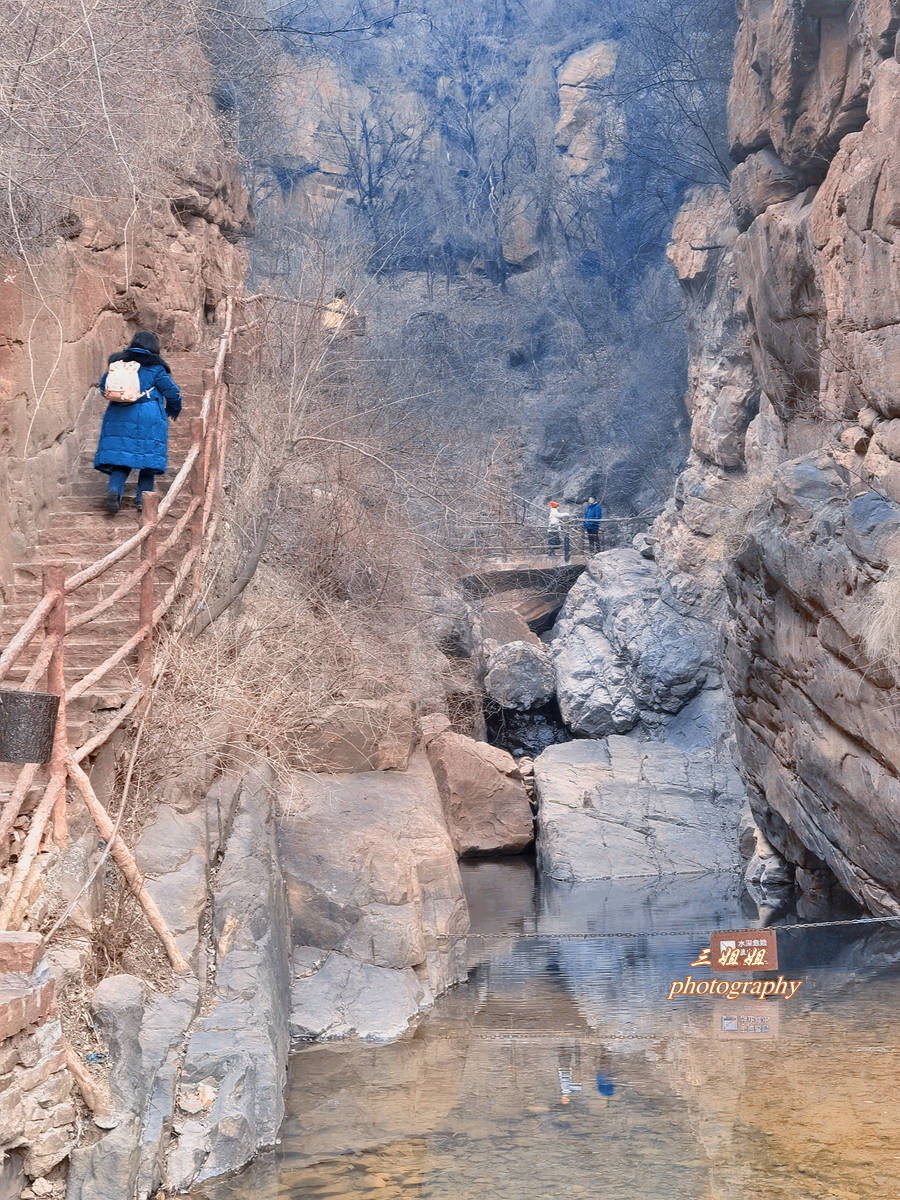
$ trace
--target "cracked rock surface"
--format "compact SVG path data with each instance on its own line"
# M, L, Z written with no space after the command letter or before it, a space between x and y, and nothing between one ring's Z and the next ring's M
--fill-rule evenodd
M570 593L554 631L552 644L560 709L567 726L575 732L596 737L626 732L640 725L647 730L659 729L708 683L718 682L716 664L716 632L709 622L691 614L694 595L688 580L668 580L654 563L632 549L617 549L596 555Z
M604 739L576 741L548 748L534 763L539 810L538 856L541 871L552 878L571 881L656 876L734 869L738 859L736 834L744 788L729 755L717 744L686 749L672 741L642 741L633 736L612 735Z

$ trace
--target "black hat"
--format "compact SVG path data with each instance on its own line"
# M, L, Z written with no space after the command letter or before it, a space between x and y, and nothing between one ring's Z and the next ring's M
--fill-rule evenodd
M129 349L140 349L155 355L159 355L160 348L158 338L152 332L146 331L137 331L131 339Z

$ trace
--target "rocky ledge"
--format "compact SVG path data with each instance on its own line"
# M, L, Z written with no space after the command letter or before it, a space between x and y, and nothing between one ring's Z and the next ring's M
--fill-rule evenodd
M580 740L548 748L535 762L535 780L538 799L539 863L542 872L556 879L575 881L659 876L734 869L738 865L737 832L744 789L727 747L718 736L723 722L710 693L685 710L679 723L670 727L665 738L645 739L635 735Z
M288 893L294 958L290 1024L292 1037L300 1040L357 1035L381 1041L399 1037L416 1016L431 1006L436 995L466 977L464 942L469 920L456 857L428 759L417 753L406 772L365 772L342 776L310 774L296 780L296 799L284 804L279 837Z

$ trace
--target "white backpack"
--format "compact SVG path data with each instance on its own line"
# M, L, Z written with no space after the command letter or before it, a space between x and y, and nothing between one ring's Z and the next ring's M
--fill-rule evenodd
M136 361L118 360L111 364L108 369L104 390L104 396L107 400L122 404L132 404L148 393L140 392L139 373L139 365Z

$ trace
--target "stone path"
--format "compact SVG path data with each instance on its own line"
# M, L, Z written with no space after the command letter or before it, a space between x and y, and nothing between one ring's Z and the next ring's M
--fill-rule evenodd
M48 562L64 563L68 576L108 554L139 529L139 516L132 501L136 474L129 476L126 501L114 519L105 512L106 479L93 469L93 456L103 410L102 398L95 394L96 416L90 442L82 450L76 475L58 498L28 558L15 563L11 602L3 609L0 638L5 645L42 597L42 572ZM137 587L91 623L71 633L66 640L66 681L69 686L102 661L138 629L139 594ZM200 415L205 373L212 365L212 351L168 355L173 374L182 391L184 404L181 416L169 425L169 471L157 480L157 492L164 495L190 448L192 419ZM109 711L119 708L135 683L138 653L134 651L86 693L71 703L67 714L70 746L79 746L109 718ZM67 610L69 622L107 596L141 561L138 547L98 579L81 587L69 600ZM183 553L184 541L167 558L160 560L155 581L156 601L162 598ZM20 684L38 654L42 639L37 636L8 674L9 684ZM160 528L161 541L190 502L187 487L180 494ZM20 768L0 766L0 802L9 793Z

